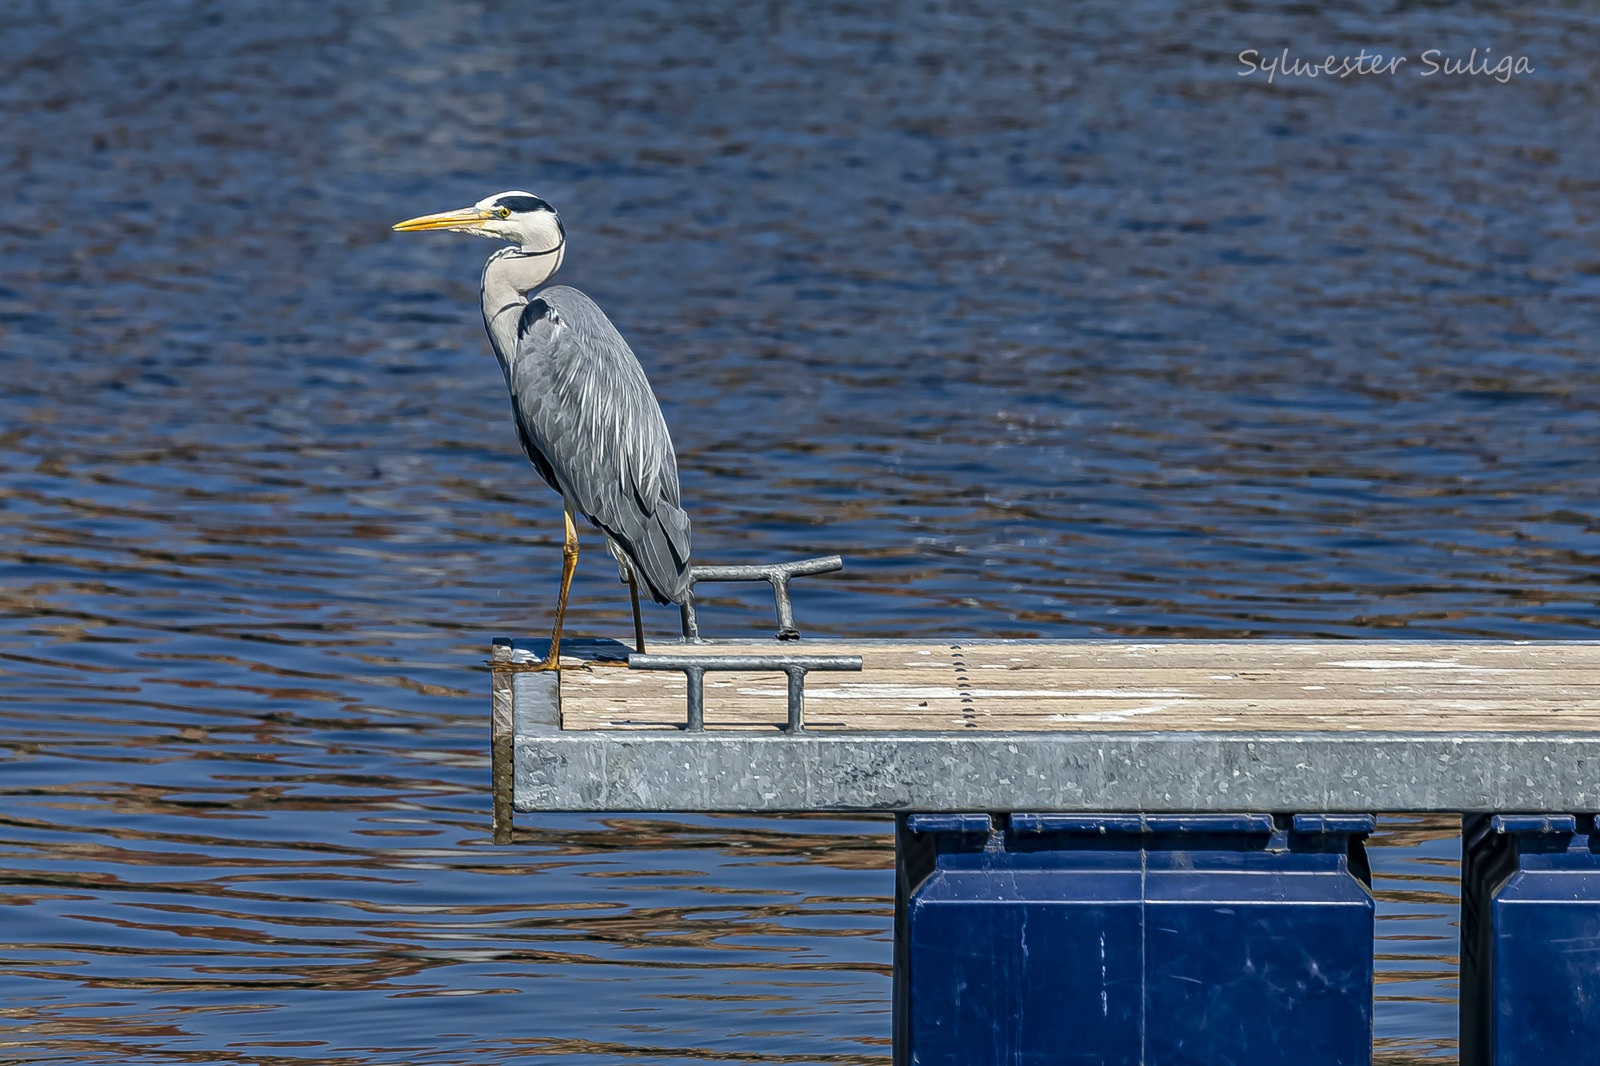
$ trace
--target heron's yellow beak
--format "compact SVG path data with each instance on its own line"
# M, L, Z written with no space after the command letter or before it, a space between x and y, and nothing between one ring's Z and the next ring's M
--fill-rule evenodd
M473 207L416 217L397 223L391 228L395 231L413 231L443 229L455 229L470 230L495 217L492 213Z

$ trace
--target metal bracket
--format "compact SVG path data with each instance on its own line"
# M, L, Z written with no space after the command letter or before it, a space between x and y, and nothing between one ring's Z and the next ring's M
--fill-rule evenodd
M628 661L630 669L683 672L687 680L687 730L693 732L704 731L704 676L707 671L740 672L783 672L787 677L787 733L796 734L804 732L804 676L811 671L862 671L862 657L852 655L782 655L772 656L750 655L685 655L633 654Z
M690 568L691 590L682 607L682 629L684 641L691 643L700 643L693 589L701 581L767 581L772 585L778 628L777 638L782 641L799 640L789 593L789 581L796 577L835 572L843 569L842 557L834 555L780 563L714 566L694 566Z

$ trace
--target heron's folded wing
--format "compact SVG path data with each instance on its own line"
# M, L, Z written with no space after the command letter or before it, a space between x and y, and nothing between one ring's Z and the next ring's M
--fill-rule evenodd
M509 375L519 428L551 470L562 493L634 555L654 590L674 597L685 586L689 548L689 521L680 509L676 459L663 415L636 357L601 310L575 290L560 287L533 298L523 313Z

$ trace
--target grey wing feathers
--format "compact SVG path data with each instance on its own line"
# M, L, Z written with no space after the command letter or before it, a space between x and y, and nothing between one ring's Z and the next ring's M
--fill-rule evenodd
M639 363L619 333L597 306L579 291L558 285L531 298L518 321L516 346L506 367L520 438L536 468L579 511L604 530L624 551L656 602L682 602L689 585L690 520L680 506L676 459L664 418Z

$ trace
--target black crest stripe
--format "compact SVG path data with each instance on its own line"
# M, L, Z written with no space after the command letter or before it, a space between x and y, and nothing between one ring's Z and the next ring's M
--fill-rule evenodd
M507 196L501 197L495 201L495 206L506 208L516 213L525 213L543 211L554 213L554 208L540 197L531 196Z

